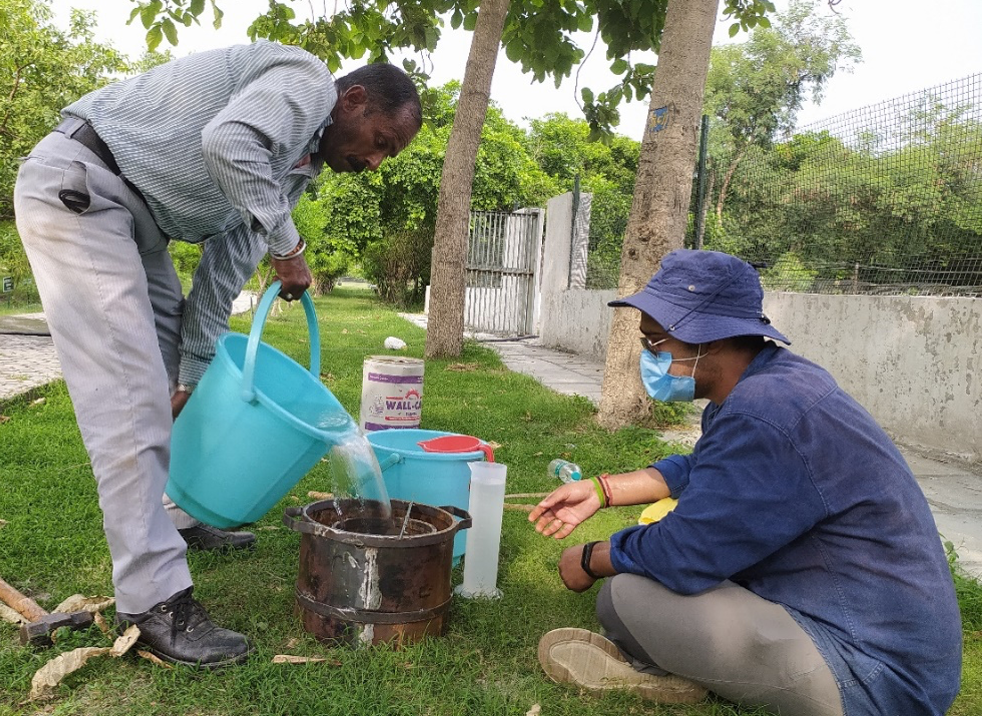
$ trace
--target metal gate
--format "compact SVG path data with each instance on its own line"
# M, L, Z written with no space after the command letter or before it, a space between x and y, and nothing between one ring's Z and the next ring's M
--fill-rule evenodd
M469 330L504 335L531 335L536 329L539 270L543 225L543 209L524 209L513 213L471 211L465 278L466 293L464 323Z

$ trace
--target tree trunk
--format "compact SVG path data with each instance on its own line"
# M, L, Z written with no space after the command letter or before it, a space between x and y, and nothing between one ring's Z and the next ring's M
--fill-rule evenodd
M695 164L705 85L719 0L669 0L651 97L649 119L642 145L632 207L623 244L618 294L622 297L637 292L648 282L666 253L683 246ZM615 309L608 346L598 421L611 430L636 421L649 413L649 403L639 377L638 312L630 309Z
M455 117L448 143L441 179L431 269L431 290L425 354L427 358L460 356L463 344L465 285L465 265L471 195L477 154L490 96L491 83L510 0L482 0L480 7L463 79Z

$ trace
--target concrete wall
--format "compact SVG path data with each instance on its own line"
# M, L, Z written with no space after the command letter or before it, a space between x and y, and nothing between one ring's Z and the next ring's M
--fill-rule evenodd
M614 309L608 307L607 302L616 298L616 290L603 291L580 289L564 289L548 304L551 308L548 314L543 312L540 317L540 340L545 346L570 352L604 362L611 321ZM547 303L543 293L543 306Z
M982 363L982 300L957 298L838 296L782 293L770 293L765 296L765 313L793 343L791 349L829 369L841 386L871 412L881 425L899 442L975 463L982 463L982 374L977 375Z

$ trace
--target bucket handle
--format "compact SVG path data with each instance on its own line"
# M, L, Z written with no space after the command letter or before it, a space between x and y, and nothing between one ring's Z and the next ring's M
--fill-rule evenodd
M469 529L472 525L472 516L466 511L453 505L440 506L440 509L446 511L459 518L459 521L455 521L455 532L464 529Z
M292 506L285 509L282 519L283 524L290 529L290 530L322 537L330 536L330 532L325 527L319 523L311 522L304 519L297 519L298 516L302 516L303 507L297 506Z
M241 393L242 400L254 403L256 394L254 383L256 359L261 336L270 310L281 288L281 282L278 280L273 282L264 294L258 306L248 339L243 370L243 379ZM320 371L320 337L313 302L306 290L300 297L305 311L310 339L310 365L309 370L319 381Z
M383 472L394 465L404 462L405 457L396 453L393 453L379 461L380 470Z

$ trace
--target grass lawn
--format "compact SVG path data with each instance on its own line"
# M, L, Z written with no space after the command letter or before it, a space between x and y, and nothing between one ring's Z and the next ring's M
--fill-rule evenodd
M96 659L64 681L52 703L25 703L33 673L57 652L109 643L97 627L63 636L55 648L37 652L20 648L14 627L0 623L0 714L32 714L253 716L257 715L524 714L538 703L544 716L655 714L698 716L752 714L715 699L688 707L657 706L628 695L588 696L546 680L536 660L536 642L545 631L562 626L598 627L593 610L596 587L581 595L564 590L555 569L564 544L601 538L636 521L638 509L620 508L602 512L563 543L537 536L521 512L505 511L498 585L505 595L497 602L453 600L447 636L401 650L329 648L304 633L293 611L293 590L297 572L300 535L280 525L283 507L310 502L308 490L330 490L327 466L316 468L255 527L260 538L255 552L230 555L189 554L198 595L218 623L249 634L258 650L246 665L211 673L184 668L162 669L131 654L119 659ZM72 593L111 594L110 565L94 483L63 382L42 390L43 403L13 402L0 411L7 419L0 428L0 576L50 608ZM610 434L594 426L592 405L585 399L562 396L504 368L494 352L470 342L459 360L426 362L422 427L472 434L499 444L495 458L508 465L508 492L540 492L556 486L544 473L549 459L562 455L579 463L587 473L633 469L670 452L651 429L629 428ZM362 291L341 289L317 302L323 352L323 379L353 416L358 414L364 357L381 352L385 336L399 336L409 343L408 355L422 357L425 334ZM982 714L982 589L975 582L958 579L965 620L965 667L962 693L950 714ZM268 322L264 339L304 364L308 357L303 309L293 304ZM327 657L326 663L272 665L272 656L283 653ZM249 317L235 317L232 330L247 332Z

